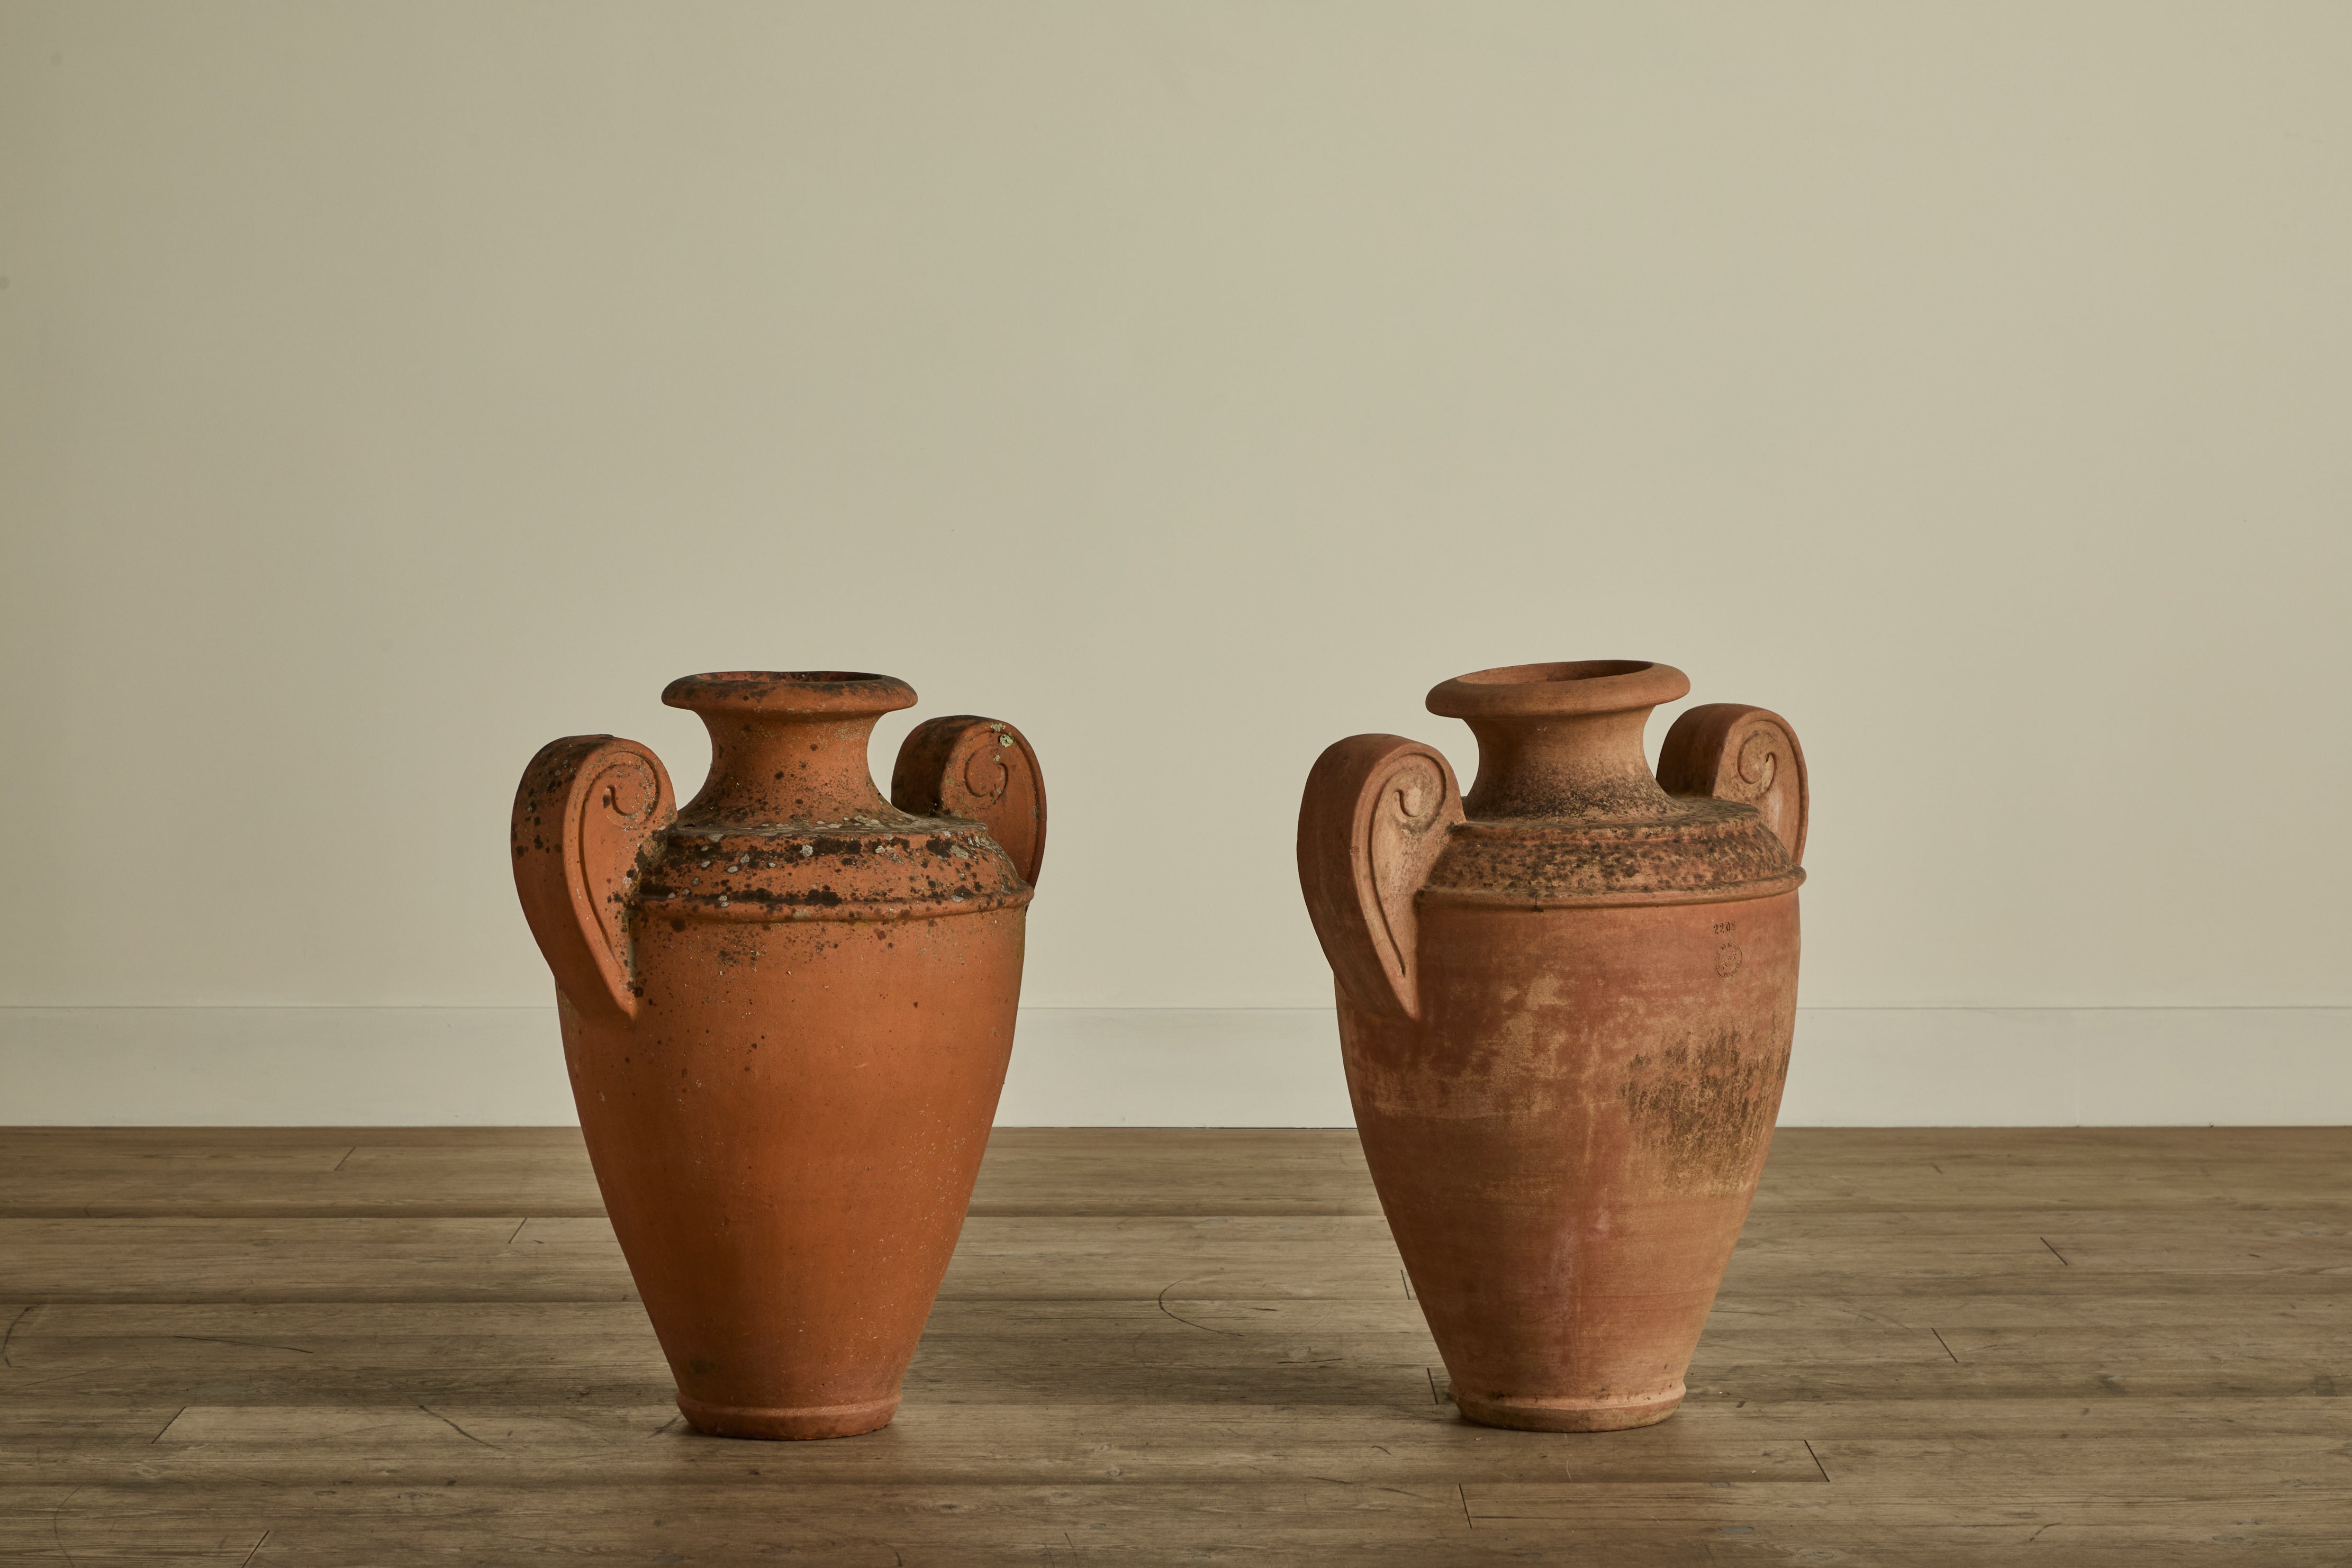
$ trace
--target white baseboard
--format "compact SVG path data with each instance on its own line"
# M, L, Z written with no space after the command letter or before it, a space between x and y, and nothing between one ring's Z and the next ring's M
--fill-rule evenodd
M0 1125L400 1125L571 1124L574 1119L551 1008L0 1008ZM2352 1124L2352 1008L2245 1009L1802 1009L1783 1125ZM1344 1126L1352 1124L1328 1009L1024 1009L999 1122L1008 1125Z

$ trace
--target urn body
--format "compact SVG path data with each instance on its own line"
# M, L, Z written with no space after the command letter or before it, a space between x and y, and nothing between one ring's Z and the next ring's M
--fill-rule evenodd
M1469 721L1481 745L1479 780L1465 801L1441 754L1399 737L1356 737L1327 750L1309 780L1299 831L1301 883L1336 978L1342 1051L1360 1137L1386 1214L1465 1417L1492 1426L1605 1431L1664 1420L1684 1397L1684 1375L1759 1183L1790 1058L1799 950L1797 899L1805 806L1801 758L1787 725L1763 710L1717 704L1684 716L1652 776L1640 747L1647 710L1688 690L1679 673L1660 665L1598 661L1483 672L1438 686L1429 706Z
M1044 793L1033 753L1010 726L968 717L931 721L909 737L887 801L867 774L865 745L877 715L913 703L912 690L886 677L826 673L700 675L672 684L664 700L699 712L713 733L712 776L694 802L673 815L666 774L646 748L605 736L558 740L534 758L516 800L513 847L519 892L556 980L566 1060L589 1150L615 1232L677 1381L681 1411L702 1431L751 1438L851 1436L886 1424L960 1231L1009 1060L1021 975L1024 915L1044 841Z

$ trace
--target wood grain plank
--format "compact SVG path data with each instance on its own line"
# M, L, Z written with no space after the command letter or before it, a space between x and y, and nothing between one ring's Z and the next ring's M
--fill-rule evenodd
M0 1216L235 1216L601 1214L601 1200L574 1129L121 1130L37 1129L0 1142ZM2114 1128L2061 1140L2046 1130L1907 1133L1908 1158L1890 1159L1869 1129L1799 1129L1780 1133L1757 1206L1759 1218L1801 1212L2061 1211L2087 1207L2297 1206L2342 1217L2352 1206L2352 1143L2336 1129L2279 1129L2251 1155L2236 1129L2169 1129L2160 1140ZM1346 1130L997 1129L973 1203L974 1214L1376 1214L1379 1209L1353 1133ZM320 1179L295 1185L283 1177L299 1171Z
M159 1499L160 1488L94 1488L0 1530L0 1552L53 1531L78 1557L131 1531L163 1546L175 1527L209 1542L266 1530L257 1561L350 1563L464 1560L757 1561L771 1554L836 1563L1431 1562L1555 1561L1683 1564L1821 1560L1823 1550L1863 1562L1957 1563L2032 1555L2041 1562L2341 1563L2343 1528L2290 1497L2218 1505L2029 1502L2000 1510L1944 1497L1877 1516L1831 1487L1738 1483L1507 1483L1477 1490L1424 1484L1356 1490L1276 1482L1241 1501L1229 1488L1170 1485L1080 1487L825 1483L779 1478L749 1465L719 1509L715 1485L515 1486L477 1483L310 1490L224 1486L202 1512Z
M971 1219L891 1429L843 1444L740 1445L686 1434L572 1130L47 1130L0 1140L0 1561L373 1564L522 1558L884 1563L1606 1561L1620 1565L1817 1562L2306 1564L2352 1562L2352 1129L1794 1130L1781 1134L1675 1419L1643 1432L1584 1437L1493 1432L1454 1418L1434 1347L1405 1288L1351 1134L1010 1130L992 1140Z
M607 1221L516 1215L479 1218L0 1219L0 1299L27 1301L124 1300L615 1300L633 1294ZM1381 1297L1401 1292L1400 1260L1378 1216L1213 1218L1033 1216L971 1218L944 1288L949 1296L1133 1297L1216 1283L1218 1294L1275 1297ZM1868 1293L1895 1283L1969 1281L1996 1291L2201 1291L2214 1278L2270 1275L2302 1280L2302 1288L2335 1293L2352 1269L2352 1241L2323 1232L2245 1240L2179 1234L1956 1234L1897 1227L1862 1235L1782 1238L1765 1227L1741 1244L1726 1279L1726 1293Z

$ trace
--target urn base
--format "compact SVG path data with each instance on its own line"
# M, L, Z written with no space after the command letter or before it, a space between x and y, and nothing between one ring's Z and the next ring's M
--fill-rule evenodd
M694 1428L707 1435L733 1438L766 1440L804 1440L853 1437L878 1430L891 1422L900 1404L900 1396L862 1403L818 1406L754 1407L709 1404L682 1395L677 1399L678 1407Z
M1456 1389L1452 1396L1464 1419L1478 1424L1520 1430L1570 1432L1594 1432L1629 1429L1657 1424L1673 1415L1685 1397L1685 1386L1679 1379L1668 1389L1620 1398L1565 1399L1476 1398Z

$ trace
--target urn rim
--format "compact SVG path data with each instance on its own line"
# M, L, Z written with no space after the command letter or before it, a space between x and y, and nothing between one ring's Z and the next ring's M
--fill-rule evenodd
M1691 690L1688 676L1674 666L1650 661L1598 659L1517 664L1475 671L1440 683L1428 693L1425 706L1433 715L1461 718L1575 716L1645 709L1679 699Z
M740 670L705 673L678 677L665 688L661 700L668 706L708 715L754 714L840 716L882 714L913 706L919 700L915 690L905 681L877 674L838 670L787 671Z

